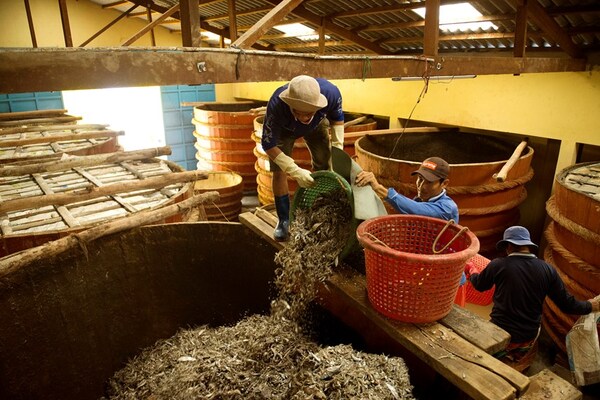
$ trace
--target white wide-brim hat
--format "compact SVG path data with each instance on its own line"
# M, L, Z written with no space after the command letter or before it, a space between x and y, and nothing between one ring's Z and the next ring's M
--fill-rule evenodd
M286 89L280 93L279 97L293 109L302 112L315 112L327 106L328 102L326 97L320 92L320 87L316 79L306 75L301 75L293 78Z

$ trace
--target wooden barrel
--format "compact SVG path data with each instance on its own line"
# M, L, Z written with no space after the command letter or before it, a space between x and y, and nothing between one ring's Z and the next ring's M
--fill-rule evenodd
M211 191L215 191L219 192L220 196L219 200L212 204L206 204L202 205L205 217L210 221L237 221L237 218L240 213L242 208L243 188L243 180L240 175L232 172L223 172L213 171L209 173L208 179L197 181L194 186L194 193L203 193Z
M551 220L544 232L547 243L543 258L555 267L565 282L565 285L578 300L586 300L600 294L600 162L574 164L559 172L555 178L554 192L546 203L546 210ZM563 359L566 355L564 348L565 337L577 319L563 313L555 306L544 310L543 319L550 336L563 353Z
M97 224L119 218L125 218L134 213L177 203L192 196L193 183L180 183L162 188L127 191L114 195L99 197L84 201L76 201L60 206L53 205L9 211L2 217L2 242L0 246L0 257L43 244L91 227ZM0 195L4 201L78 190L92 190L107 184L139 181L147 178L185 171L181 166L170 161L153 158L119 163L112 163L55 171L23 176L0 178ZM179 215L163 220L169 223L182 221L184 215Z
M377 129L377 121L370 117L361 114L351 113L344 113L344 118L345 124L352 124L348 126L345 126L344 151L348 153L351 157L355 155L355 143L361 136L347 135L350 133L374 130ZM363 120L355 124L352 122L358 120Z
M60 254L46 254L17 269L8 269L1 265L0 284L0 377L0 399L98 399L104 397L108 380L142 349L174 335L181 328L208 324L212 326L232 325L246 315L268 312L273 291L276 249L259 240L254 232L238 223L210 222L144 226L124 232L102 237Z
M194 117L192 121L195 127L194 135L196 139L195 147L197 151L196 155L198 169L204 169L218 171L231 171L239 174L243 180L244 192L256 192L256 172L253 165L255 161L252 151L256 143L252 140L253 122L256 116L251 110L263 106L265 102L235 102L231 103L208 103L194 107Z
M511 156L518 143L513 143L490 136L452 131L432 133L411 133L365 136L356 141L357 162L365 170L373 172L380 183L388 187L393 187L400 193L412 198L416 194L415 177L410 174L416 170L424 159L434 156L443 157L450 165L450 184L446 191L459 206L460 224L472 230L479 239L481 247L480 253L489 258L495 257L495 243L502 238L503 230L519 221L519 205L528 197L524 186L533 176L533 171L530 166L534 151L531 147L527 147L509 172L504 182L497 182L494 175L499 172ZM388 212L395 212L389 205Z

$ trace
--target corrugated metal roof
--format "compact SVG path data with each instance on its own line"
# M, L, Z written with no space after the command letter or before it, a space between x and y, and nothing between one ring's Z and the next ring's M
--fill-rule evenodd
M284 21L302 22L316 31L323 20L326 27L333 23L336 33L326 30L325 54L367 53L423 54L424 20L412 9L425 6L425 1L379 0L306 0L286 17ZM559 43L570 39L581 53L600 50L600 2L592 0L529 0L530 5L535 1L539 7L528 6L526 51L561 50ZM490 21L497 27L471 29L455 32L439 31L439 52L465 53L472 52L511 52L514 46L517 14L516 0L474 0L468 2L484 15L478 19ZM239 37L243 32L253 26L279 2L267 0L235 0L236 23ZM258 42L264 46L277 50L308 53L319 53L319 47L315 41L306 41L298 38L280 37L282 33L272 27ZM201 0L199 11L201 20L207 22L209 26L229 32L229 12L227 0ZM155 0L154 5L167 9L176 4L178 0ZM123 12L133 4L126 2L112 7ZM105 5L114 4L111 0L90 0L96 3ZM442 5L460 3L456 0L441 0ZM176 30L181 28L179 24L167 24L167 28ZM357 42L370 41L367 48ZM135 11L143 11L142 6ZM537 24L544 25L543 29Z

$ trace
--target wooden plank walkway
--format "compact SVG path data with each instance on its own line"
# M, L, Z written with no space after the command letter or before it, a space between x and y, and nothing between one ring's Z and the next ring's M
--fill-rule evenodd
M372 308L367 297L365 276L353 269L343 265L331 278L321 286L317 301L339 319L362 336L369 347L380 350L398 348L415 356L470 398L475 399L525 399L542 398L552 400L581 400L581 392L565 380L546 370L531 378L524 375L490 355L505 347L511 337L500 328L463 308L455 306L447 317L437 322L425 324L414 324L404 323L387 318ZM271 212L258 209L254 213L248 212L239 215L240 222L280 250L284 244L272 240L272 232L277 220Z

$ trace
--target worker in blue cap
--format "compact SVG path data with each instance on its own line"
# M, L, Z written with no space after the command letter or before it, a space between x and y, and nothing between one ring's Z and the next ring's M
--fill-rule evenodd
M510 364L516 364L527 355L531 355L535 350L535 346L539 333L544 301L547 295L564 313L579 315L583 315L600 310L600 297L584 301L577 300L567 291L561 278L553 266L536 257L538 246L531 241L529 230L522 226L511 226L504 231L503 238L497 243L496 248L506 253L506 257L497 258L491 261L483 271L476 273L468 263L465 271L474 288L479 291L489 290L495 285L492 310L490 315L491 321L509 333L512 337L509 346L495 356Z

